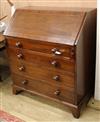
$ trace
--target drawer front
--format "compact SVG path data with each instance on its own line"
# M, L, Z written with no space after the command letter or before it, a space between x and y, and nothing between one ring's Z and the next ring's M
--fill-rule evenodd
M63 87L68 86L74 88L74 73L65 71L60 70L56 70L44 69L40 67L33 67L35 66L30 63L24 61L21 63L22 62L17 62L17 61L13 59L14 60L10 60L11 66L11 71L14 73L18 73L16 74L27 76L32 78L33 79L38 80L49 83L50 84L62 86L65 86Z
M67 59L65 56L65 58L57 57L59 56L54 56L49 54L45 54L33 51L22 49L17 49L10 47L9 49L8 47L8 51L9 57L12 61L14 57L17 61L21 62L24 61L26 61L32 63L32 64L34 67L38 67L54 70L67 70L69 72L73 72L75 71L75 67L74 63L75 64L74 60Z
M74 47L61 44L51 43L42 41L30 40L26 39L14 38L7 38L7 43L9 47L12 46L18 48L27 49L35 51L44 53L49 54L55 55L57 56L61 56L59 57L63 56L69 58L69 59L74 58L75 54L74 54L75 52Z
M56 99L63 101L70 102L70 103L74 103L74 93L73 89L69 88L65 87L67 88L64 88L56 86L49 85L49 84L38 81L24 77L25 76L21 77L20 75L13 74L12 76L14 84L15 85L25 89L26 90L32 91L38 94L50 97Z

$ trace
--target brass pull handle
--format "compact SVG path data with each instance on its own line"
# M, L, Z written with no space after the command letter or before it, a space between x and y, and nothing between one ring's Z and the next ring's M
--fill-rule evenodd
M54 48L51 50L53 54L54 53L56 55L62 55L62 53L59 49L55 48Z
M24 65L23 67L22 65L20 68L19 66L19 71L24 71L25 69Z
M23 53L22 55L21 53L17 55L18 59L22 59L23 57Z
M58 62L54 60L54 61L51 62L51 64L55 67L59 66L58 65Z
M60 77L61 76L57 75L53 77L53 80L59 81L60 79Z
M21 47L21 45L22 47L21 42L16 42L16 47Z
M59 96L61 92L60 90L57 90L53 93L57 96Z
M22 81L23 86L24 85L27 85L28 81L26 80Z

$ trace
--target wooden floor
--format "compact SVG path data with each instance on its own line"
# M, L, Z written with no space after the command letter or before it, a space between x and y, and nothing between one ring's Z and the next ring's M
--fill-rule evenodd
M24 120L27 122L100 122L100 111L96 109L92 109L92 108L87 106L82 112L81 117L78 119L73 118L73 117L69 109L63 105L60 104L55 102L50 101L34 95L29 95L31 94L24 93L17 95L13 95L12 92L12 82L7 65L7 60L2 60L6 58L5 57L3 54L4 58L1 58L0 56L0 72L2 72L3 80L3 82L0 82L0 109L1 109Z

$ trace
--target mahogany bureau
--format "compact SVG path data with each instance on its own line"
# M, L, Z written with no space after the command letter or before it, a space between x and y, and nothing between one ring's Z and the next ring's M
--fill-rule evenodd
M93 92L95 75L95 59L96 37L96 9L62 8L30 7L23 8L17 9L8 26L4 34L6 38L7 44L7 50L9 57L9 61L12 75L13 83L13 93L16 94L20 93L21 91L25 91L47 98L64 104L70 108L75 118L79 118L81 109L83 105L87 103Z

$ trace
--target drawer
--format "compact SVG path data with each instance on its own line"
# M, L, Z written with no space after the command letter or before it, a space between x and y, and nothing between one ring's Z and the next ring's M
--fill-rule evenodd
M40 67L33 67L35 66L30 63L23 61L23 63L17 62L17 61L13 59L14 60L10 60L11 66L11 71L14 73L16 73L20 75L28 76L30 78L41 81L51 84L55 85L64 86L64 87L68 86L74 88L74 83L75 85L74 80L74 73L70 72L68 72L65 70L61 71L63 70L56 70L44 69Z
M42 97L43 95L51 98L57 99L61 101L64 101L74 103L74 90L70 88L66 87L66 88L55 86L49 85L49 84L38 81L31 79L30 79L26 77L14 74L12 76L14 85L19 86L17 87L25 88L23 89L28 90L34 93L35 92L36 94L40 94Z
M14 38L9 38L8 36L7 41L7 43L9 47L10 47L10 46L19 48L32 50L35 51L44 53L49 54L55 55L57 56L61 56L59 57L63 56L66 57L70 59L70 58L74 58L75 54L74 55L75 51L73 46L72 46L60 44L55 43L51 43L43 41L30 40L26 39Z
M34 67L38 67L54 70L66 70L70 72L74 72L75 70L75 64L74 60L68 59L66 57L62 58L57 56L54 56L49 54L45 54L38 52L28 50L24 49L16 49L11 47L7 49L9 56L9 57L12 61L14 57L17 61L23 62L21 61L26 61L32 63L32 64Z

